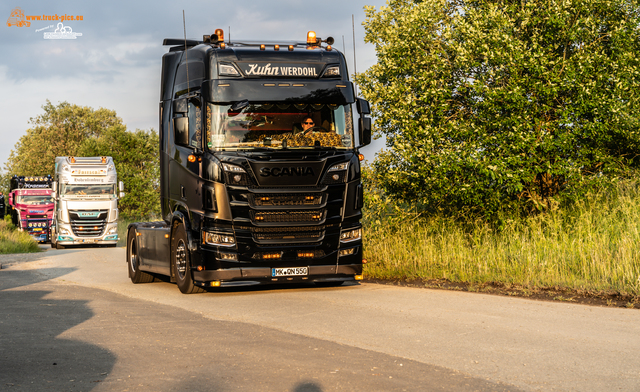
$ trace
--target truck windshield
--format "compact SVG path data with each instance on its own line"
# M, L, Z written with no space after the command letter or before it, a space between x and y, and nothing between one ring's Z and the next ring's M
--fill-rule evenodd
M278 103L248 103L244 105L220 105L211 103L207 104L206 121L206 145L211 150L245 150L269 148L279 149L284 148L304 148L327 147L341 149L353 148L354 143L352 114L350 105Z
M115 196L116 190L116 184L97 184L93 185L83 184L82 185L76 184L62 184L61 195L63 196L67 196L71 195L76 196L99 196L108 197Z
M21 195L17 197L16 203L20 204L29 205L40 205L49 204L53 202L53 201L50 195Z

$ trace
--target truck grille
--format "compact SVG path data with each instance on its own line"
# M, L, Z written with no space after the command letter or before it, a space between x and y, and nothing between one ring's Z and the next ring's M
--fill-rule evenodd
M269 243L308 242L316 242L322 240L326 231L322 228L296 227L278 227L276 228L255 228L252 230L254 239L257 242Z
M105 229L108 212L107 210L85 211L75 210L77 211L69 211L71 225L74 235L82 237L88 237L101 236Z
M286 194L270 194L266 193L264 194L254 194L250 195L250 202L252 206L257 206L261 207L268 206L319 206L322 202L322 193Z
M309 211L251 211L251 218L253 222L258 224L263 223L318 223L322 221L324 217L324 212L321 210L313 210Z

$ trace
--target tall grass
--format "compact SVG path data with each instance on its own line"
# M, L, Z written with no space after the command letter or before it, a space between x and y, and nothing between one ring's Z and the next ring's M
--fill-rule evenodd
M533 288L559 287L579 290L610 291L636 296L640 295L640 191L638 182L627 182L611 193L595 195L569 208L531 217L507 220L499 231L484 222L476 222L470 230L469 225L441 217L422 218L416 214L395 209L394 213L379 217L365 216L365 257L368 261L365 270L366 277L385 279L446 279L454 282L515 284Z
M15 227L9 220L0 220L0 254L27 253L39 252L40 250L37 243L28 233L19 231Z

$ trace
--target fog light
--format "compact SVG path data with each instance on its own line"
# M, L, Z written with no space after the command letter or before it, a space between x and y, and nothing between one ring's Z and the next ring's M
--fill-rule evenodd
M339 251L339 255L340 257L354 254L356 249L357 248L352 248L348 249L343 249Z
M363 275L356 275L354 276L355 280L360 281L358 280L363 280Z
M221 286L221 282L219 281L212 281L210 284L211 287L219 287Z
M233 261L237 261L238 259L237 254L233 253L219 252L218 255L218 259L223 260Z

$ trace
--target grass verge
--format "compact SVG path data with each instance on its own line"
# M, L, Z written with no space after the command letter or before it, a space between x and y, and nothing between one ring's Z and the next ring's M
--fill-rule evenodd
M0 220L0 254L25 253L32 253L41 251L38 244L28 233L24 232L18 231L13 224L6 220Z
M554 291L558 298L571 298L572 294L580 293L592 296L609 296L614 294L637 305L640 299L640 192L638 183L628 183L620 186L616 194L597 195L571 208L531 217L507 221L499 232L484 223L476 223L472 229L450 219L435 217L424 219L417 215L395 209L396 213L379 218L365 217L365 257L368 261L365 268L365 277L374 280L421 282L428 286L450 286L471 291L480 291L490 288L515 288L521 292Z

